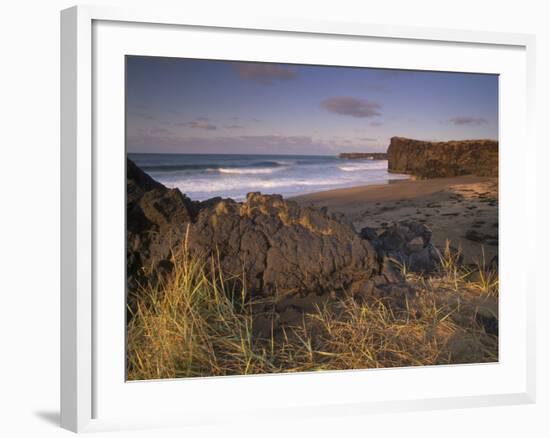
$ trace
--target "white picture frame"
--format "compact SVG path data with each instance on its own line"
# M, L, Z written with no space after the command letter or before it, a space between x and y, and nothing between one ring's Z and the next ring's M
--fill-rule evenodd
M319 415L359 415L365 413L529 403L535 401L534 274L526 263L519 264L511 275L502 277L503 288L508 282L515 294L503 294L501 348L515 351L515 357L505 355L497 365L467 365L452 367L425 367L407 370L344 371L324 374L304 373L290 375L195 379L186 384L186 394L197 394L192 411L178 403L169 411L161 404L149 405L147 414L115 409L142 392L145 400L153 400L161 394L177 394L182 384L177 381L126 383L120 372L107 370L110 350L118 357L124 342L124 328L116 325L123 316L109 317L120 310L105 311L106 299L98 299L98 288L110 283L110 278L101 267L108 262L102 255L105 247L98 236L111 236L114 247L124 239L117 227L107 231L98 206L104 202L118 203L124 187L107 200L105 187L118 187L124 177L120 159L121 150L120 133L120 106L111 104L115 112L107 115L103 96L109 90L115 90L110 99L119 99L123 78L118 75L108 85L99 84L105 76L104 66L112 67L110 61L126 53L135 54L140 42L139 34L148 26L151 33L165 34L151 40L142 53L165 55L171 49L166 35L181 29L206 35L232 31L240 38L307 38L333 38L341 46L369 41L373 44L406 45L424 50L448 50L447 45L463 51L484 49L470 59L479 61L479 71L502 74L511 78L502 85L514 90L512 98L501 101L501 123L518 116L514 126L507 126L500 143L504 153L501 163L501 234L508 242L502 245L501 263L510 265L514 260L513 251L523 245L534 246L535 218L533 210L535 189L533 121L534 95L534 37L530 35L348 23L249 17L228 21L222 17L198 15L184 11L136 10L80 5L61 12L61 404L61 426L76 432L198 424L228 421L246 416L268 421L274 414L298 418ZM207 395L218 394L223 402L225 393L242 392L242 401L255 392L284 385L313 393L287 406L272 394L273 405L264 410L258 402L226 411L207 402ZM440 388L420 397L414 389L403 391L397 383L386 398L372 390L373 396L338 392L338 388L362 388L366 376L379 387L412 378L418 381L457 379L454 391ZM460 69L460 57L451 55L417 64L409 63L408 68ZM252 45L246 60L298 61L300 55L258 54ZM512 140L522 141L522 159L507 159L507 146ZM520 221L529 224L521 242L507 231ZM462 380L476 375L480 382L488 382L475 393ZM508 308L517 313L516 332L507 329ZM114 144L115 159L106 161L105 143ZM525 208L506 207L506 197L524 202ZM125 254L112 251L116 257L111 265L119 268ZM111 343L108 347L104 332L114 327ZM206 44L193 47L194 56L210 47ZM232 50L227 59L243 59L237 50ZM390 65L386 62L383 67L403 68L403 60ZM130 53L125 40L133 41L134 47ZM124 395L114 387L132 389ZM322 387L325 395L316 394L315 387ZM132 38L126 38L118 32L131 32ZM220 56L218 52L210 52L205 57ZM121 293L124 297L123 283L117 283Z

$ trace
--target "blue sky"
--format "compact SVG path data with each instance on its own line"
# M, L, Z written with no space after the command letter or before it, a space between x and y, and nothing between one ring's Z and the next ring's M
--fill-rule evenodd
M498 139L498 77L494 75L396 70L344 67L259 63L131 56L127 58L126 106L127 116L127 152L176 153L303 154L335 154L340 152L385 151L392 136L402 136L425 140Z

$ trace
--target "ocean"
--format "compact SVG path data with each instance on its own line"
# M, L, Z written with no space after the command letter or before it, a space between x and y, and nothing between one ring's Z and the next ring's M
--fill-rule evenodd
M153 178L170 188L178 188L193 200L205 200L216 196L227 197L240 201L244 199L247 193L260 191L264 194L280 194L287 197L339 188L376 184L383 184L395 179L407 179L408 175L390 174L387 170L387 160L351 160L341 159L336 156L259 155L191 154L135 154L131 153L127 156Z

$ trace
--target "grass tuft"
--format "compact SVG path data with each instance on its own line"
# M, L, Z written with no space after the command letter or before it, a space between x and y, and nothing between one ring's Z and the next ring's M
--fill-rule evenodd
M442 255L440 272L429 277L404 271L406 282L415 292L401 300L369 297L360 301L351 296L317 307L314 311L304 314L300 322L286 325L279 323L277 314L268 315L272 323L269 335L261 337L254 332L255 303L249 301L241 278L227 277L221 271L218 257L191 257L184 244L173 257L175 268L169 277L156 286L149 286L141 290L127 327L127 379L134 380L330 370L338 370L465 363L493 362L498 360L498 337L488 328L487 321L498 322L498 276L481 265L475 270L460 265L458 256L448 245Z

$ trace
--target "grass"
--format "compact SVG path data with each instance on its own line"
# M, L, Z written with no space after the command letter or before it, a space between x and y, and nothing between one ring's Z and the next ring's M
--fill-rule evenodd
M442 257L440 271L429 277L403 271L407 284L415 293L389 298L368 297L361 300L351 297L341 298L305 314L291 324L280 324L276 314L262 316L272 323L268 335L259 336L255 329L257 304L248 300L245 287L239 278L226 278L219 268L220 264L215 257L204 259L191 257L184 246L174 257L175 270L160 285L146 287L140 292L127 327L127 379L134 380L332 370L466 363L494 362L498 360L498 337L487 332L485 322L498 319L498 278L495 272L460 266L457 257L447 248Z

